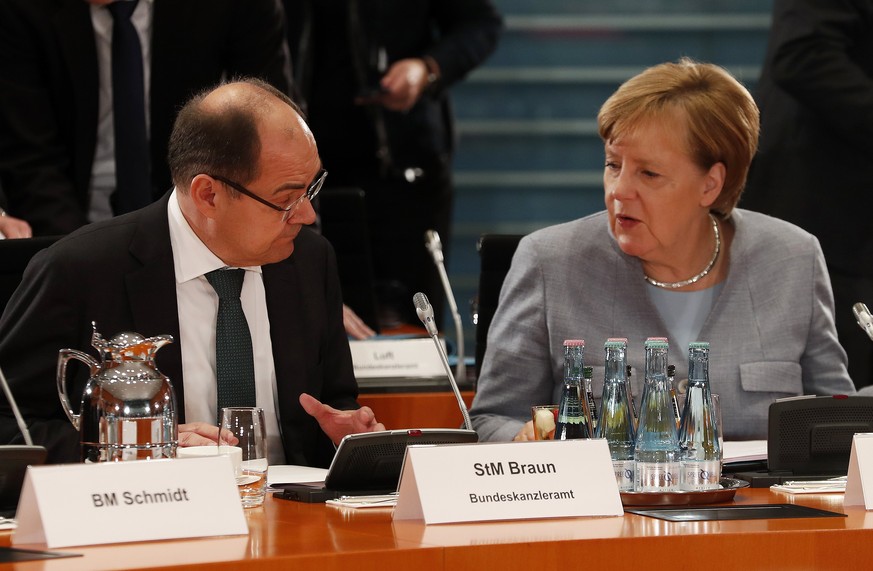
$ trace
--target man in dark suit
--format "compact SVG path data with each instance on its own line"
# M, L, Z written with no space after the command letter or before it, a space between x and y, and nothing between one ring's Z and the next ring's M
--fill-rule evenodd
M112 120L108 58L112 22L105 5L111 0L1 0L0 5L0 180L8 199L6 211L29 222L35 235L65 234L86 223L109 216L112 212L93 214L92 192L102 172L113 169L112 139L102 127ZM288 94L290 86L290 68L284 34L283 12L277 0L140 0L133 15L142 37L151 39L142 43L146 81L151 176L150 187L154 200L172 187L166 160L168 139L177 110L197 91L214 85L224 77L249 76L262 78ZM100 186L110 193L115 180L110 176ZM108 29L96 27L102 20Z
M856 323L851 309L855 302L873 303L873 227L869 219L873 206L873 59L873 2L833 2L825 0L775 0L768 49L755 97L761 111L761 137L758 154L752 164L741 206L788 220L815 235L822 245L834 293L838 337L849 358L849 374L858 389L873 384L873 344Z
M240 297L253 342L257 404L268 411L268 439L282 444L271 451L272 461L313 466L328 466L334 446L347 433L383 429L369 408L356 408L357 389L342 320L342 302L333 252L327 241L304 226L316 220L310 201L323 181L324 173L313 136L289 99L263 82L250 80L227 84L196 97L181 110L171 137L169 160L176 188L157 202L137 211L79 229L35 257L0 320L0 361L36 440L50 448L50 462L78 460L77 436L55 396L55 365L60 348L88 349L93 321L105 335L132 330L147 336L170 333L177 341L157 353L157 365L174 383L181 417L180 444L189 445L215 441L215 318L219 299L204 274L227 266L246 270ZM7 405L0 409L0 443L20 438ZM81 375L68 384L68 395L81 396L86 379Z
M424 231L436 229L446 247L450 241L453 189L451 174L455 137L449 90L483 62L496 48L503 22L492 0L284 0L296 86L307 105L307 118L318 141L325 167L332 173L327 187L358 187L365 191L370 249L382 313L379 325L394 326L398 321L419 324L411 298L416 291L424 291L432 301L438 322L442 317L444 298L440 278L425 248Z

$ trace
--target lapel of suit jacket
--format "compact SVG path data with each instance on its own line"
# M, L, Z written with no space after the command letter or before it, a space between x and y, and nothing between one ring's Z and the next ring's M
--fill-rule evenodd
M162 349L158 354L158 363L161 371L171 379L176 395L180 421L184 419L184 407L181 354L174 259L169 237L169 227L167 209L170 192L160 200L141 210L136 232L130 242L129 253L139 263L139 267L127 273L125 279L135 331L148 335L171 334L175 342Z
M299 280L294 259L295 254L290 258L278 263L262 266L267 308L270 324L270 332L276 379L280 417L284 423L299 415L301 410L297 403L297 397L305 388L307 375L306 364L312 359L307 359L306 350L306 333L303 329L303 313L301 305Z

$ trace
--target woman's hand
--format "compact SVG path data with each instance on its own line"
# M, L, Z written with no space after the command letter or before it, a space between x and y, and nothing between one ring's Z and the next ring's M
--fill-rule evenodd
M530 441L535 440L533 424L533 421L527 421L522 427L512 440L515 441Z

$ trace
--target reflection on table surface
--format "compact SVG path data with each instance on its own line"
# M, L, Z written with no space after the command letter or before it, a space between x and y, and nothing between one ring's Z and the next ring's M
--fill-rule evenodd
M843 508L841 494L789 495L761 489L739 489L732 504L791 503L848 514L843 518L686 522L670 522L632 514L608 518L573 518L434 525L426 526L421 522L393 521L391 508L351 509L293 502L268 497L263 507L246 510L250 536L68 548L60 550L82 553L81 557L15 565L0 565L0 569L45 570L52 571L138 569L285 569L326 571L333 569L469 569L498 568L503 569L564 568L570 560L605 569L637 566L643 557L657 566L669 564L732 569L854 569L857 563L873 556L873 516L858 506ZM0 533L0 544L9 545L9 532Z

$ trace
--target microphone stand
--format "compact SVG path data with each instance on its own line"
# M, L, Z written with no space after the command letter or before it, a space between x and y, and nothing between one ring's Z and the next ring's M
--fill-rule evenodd
M465 403L464 402L455 378L450 367L446 353L438 338L438 332L433 317L433 309L426 295L420 292L414 295L413 300L416 308L416 312L426 329L428 333L433 339L450 383L464 420L464 425L467 430L472 430L472 423Z
M466 371L463 326L452 289L445 268L441 242L439 235L435 230L429 230L425 232L425 244L433 259L439 274L440 278L454 322L456 332L457 348L457 355L456 376L462 380L466 380Z

